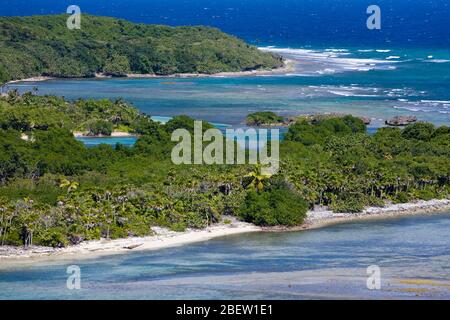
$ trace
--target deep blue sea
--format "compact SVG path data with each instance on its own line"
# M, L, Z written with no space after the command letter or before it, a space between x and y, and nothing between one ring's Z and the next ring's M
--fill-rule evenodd
M172 0L158 1L136 0L0 0L0 15L63 14L69 4L78 4L82 12L123 18L136 22L176 25L205 25L217 27L262 48L296 61L295 70L275 76L225 77L182 79L126 79L92 80L78 79L14 84L9 87L26 91L38 86L39 94L57 94L69 99L84 98L124 98L145 112L162 120L181 113L222 125L242 126L248 112L272 110L284 115L337 112L370 117L372 129L382 126L385 120L396 115L415 115L421 120L450 126L450 3L445 0L378 0L382 15L382 30L368 30L366 26L366 8L375 1L357 0ZM348 224L298 233L241 235L217 239L204 243L146 253L135 253L86 261L70 261L66 264L79 264L82 269L82 291L68 291L65 286L65 264L37 265L31 268L0 271L0 299L99 298L160 298L282 298L286 299L307 298L450 298L448 289L450 262L449 215ZM366 288L366 267L372 264L380 265L383 274L381 291L371 291ZM419 294L399 282L405 278L433 279L448 286L434 286ZM114 139L100 142L116 143ZM88 144L99 143L87 139Z
M0 3L0 15L58 14L66 12L67 6L75 4L81 8L81 12L122 18L136 22L175 25L203 25L214 26L258 45L297 46L366 46L370 47L382 45L393 47L438 47L447 49L450 41L450 32L448 27L450 20L450 3L444 0L267 0L128 0L3 0ZM375 4L380 6L382 15L382 30L369 31L366 27L367 16L366 11L368 6Z

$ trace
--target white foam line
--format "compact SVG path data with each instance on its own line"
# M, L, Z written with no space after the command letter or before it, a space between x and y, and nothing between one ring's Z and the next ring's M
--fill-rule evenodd
M450 61L450 60L440 59L431 59L427 60L424 60L424 62L439 63L449 63Z

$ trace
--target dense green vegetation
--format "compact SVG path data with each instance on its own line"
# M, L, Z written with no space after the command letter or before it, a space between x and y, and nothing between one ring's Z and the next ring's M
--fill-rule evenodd
M428 123L418 123L409 125L403 130L396 128L380 128L374 136L367 135L362 120L349 116L310 122L300 121L290 127L282 147L284 171L290 181L294 184L300 195L312 205L329 205L334 211L345 212L358 212L368 205L383 205L384 201L405 202L416 199L448 198L450 190L450 128L445 126L437 128Z
M140 128L147 119L139 114L138 110L129 106L123 101L119 99L115 101L105 100L78 100L73 103L69 103L58 97L46 97L40 103L36 103L36 97L29 92L20 97L17 91L10 91L6 97L0 101L0 128L7 129L14 129L25 133L37 129L43 130L54 127L67 129L71 131L86 131L91 134L101 134L110 135L113 129L125 131L135 131L139 134Z
M246 118L246 124L250 126L255 126L274 125L278 125L283 123L284 119L283 117L279 116L273 112L267 111L263 112L257 112L249 114Z
M259 191L252 189L248 191L238 211L240 216L246 221L259 225L266 226L275 226L279 225L288 226L294 226L301 225L306 215L308 204L303 198L299 197L295 190L282 179L277 178L273 179L270 185L263 191Z
M82 100L71 102L51 96L40 97L30 94L21 95L11 92L0 100L0 244L37 244L55 246L63 246L101 237L113 238L151 234L151 226L163 226L178 230L188 228L202 228L221 219L224 214L237 216L247 221L266 226L281 225L294 226L302 223L307 209L317 205L327 205L336 211L357 212L367 205L382 205L384 201L404 202L416 199L444 198L450 196L450 128L421 123L409 125L403 130L395 128L382 128L374 136L367 135L362 121L350 116L312 121L301 120L291 126L281 146L281 171L273 176L262 175L260 166L238 165L174 165L169 157L174 143L170 141L171 132L178 128L192 129L194 120L185 116L176 117L164 125L155 122L121 100ZM119 126L140 134L137 144L129 148L118 145L114 148L106 145L88 148L74 138L72 131L81 129L108 130ZM211 126L205 123L204 129Z
M193 167L173 165L169 157L174 143L170 142L170 133L176 128L192 129L194 120L185 116L175 117L165 125L160 125L121 101L95 100L81 100L70 103L55 97L41 97L29 94L21 96L12 91L8 96L0 99L1 126L0 133L0 241L4 244L36 244L60 246L102 236L113 238L151 233L151 226L163 226L182 231L185 227L200 228L219 220L222 213L234 214L245 191L239 180L247 171L245 167L234 168L223 166L209 167L199 166ZM134 147L128 148L119 145L114 148L104 145L88 149L70 133L84 124L89 118L115 125L127 125L130 130L139 133L140 137ZM28 140L21 139L23 134L28 135ZM204 122L204 129L212 127Z
M216 29L205 27L172 27L156 25L136 24L113 18L93 16L82 14L81 29L69 30L66 26L67 15L34 16L30 17L0 17L0 83L12 80L44 75L58 77L91 77L98 73L103 73L115 76L122 76L129 73L166 75L178 73L211 73L249 70L278 67L282 65L282 59L269 53L264 53L234 37L223 33Z

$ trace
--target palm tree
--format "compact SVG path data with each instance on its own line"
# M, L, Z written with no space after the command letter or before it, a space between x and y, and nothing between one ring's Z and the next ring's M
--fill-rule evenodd
M262 173L263 169L262 167L259 163L257 166L256 164L254 171L251 172L244 177L246 177L250 178L250 182L248 183L247 188L253 188L260 192L264 189L264 182L268 180L271 176L272 175Z
M0 212L2 213L2 217L0 221L0 229L1 245L3 246L5 243L7 235L12 224L12 222L15 217L15 211L10 209L7 205L3 205L1 206L0 207Z
M17 203L15 208L16 214L20 218L22 227L21 226L20 236L22 240L25 247L32 246L33 244L33 234L36 226L38 214L37 212L33 211L33 201L29 198L24 198L24 200Z
M67 192L69 193L76 190L78 188L79 184L79 183L75 181L71 181L67 179L63 179L60 184L60 188L67 188Z

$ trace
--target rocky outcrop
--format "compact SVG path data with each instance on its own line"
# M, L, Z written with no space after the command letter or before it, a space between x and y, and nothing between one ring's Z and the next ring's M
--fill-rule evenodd
M371 118L363 116L354 116L350 114L341 113L333 112L334 113L314 114L298 116L297 119L291 120L295 123L295 120L305 120L310 123L312 124L316 124L323 120L335 118L342 118L346 116L352 116L361 120L366 125L372 124L371 123Z
M384 122L390 126L405 126L409 124L417 121L417 117L415 116L396 116Z
M232 189L232 185L230 183L226 183L224 184L219 186L219 190L222 194L227 195L227 196L231 194Z
M364 122L365 125L367 125L371 124L371 119L368 117L357 117L360 119Z
M69 240L72 245L76 245L79 244L85 240L82 236L77 235L73 235L69 237Z

